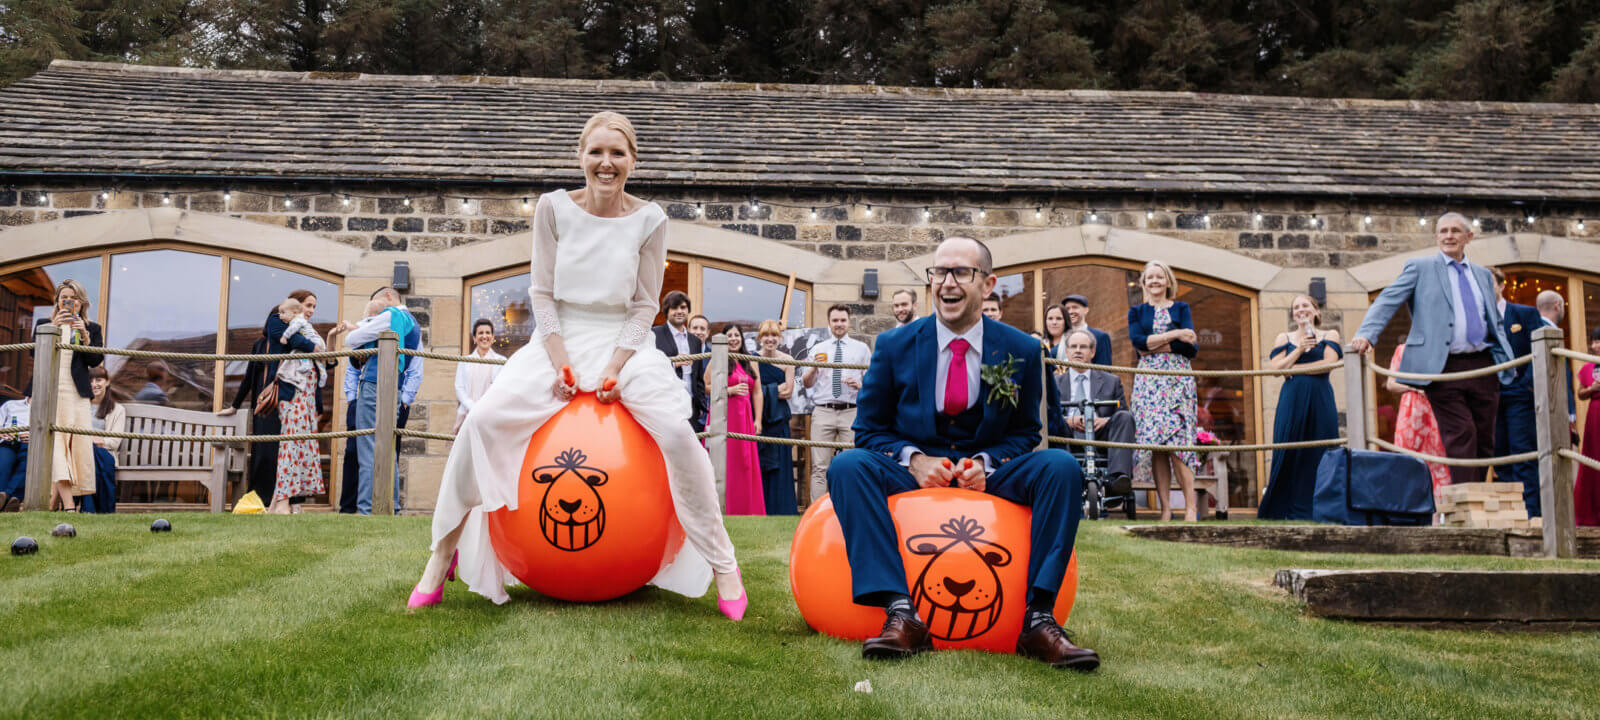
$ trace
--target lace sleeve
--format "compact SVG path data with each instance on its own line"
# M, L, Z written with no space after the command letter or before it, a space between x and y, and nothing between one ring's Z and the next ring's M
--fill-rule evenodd
M659 311L659 298L664 280L664 265L666 258L666 218L661 216L658 223L646 239L641 249L637 280L633 296L629 304L627 317L618 336L617 347L627 349L638 349L650 335L651 324Z
M550 334L561 334L561 329L553 296L554 268L557 244L555 214L548 194L540 198L535 211L532 224L533 240L531 270L530 305L535 324L535 339L541 341Z

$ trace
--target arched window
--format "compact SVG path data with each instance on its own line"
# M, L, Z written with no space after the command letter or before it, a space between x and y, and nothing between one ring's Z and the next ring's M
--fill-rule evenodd
M1111 335L1114 365L1129 367L1137 365L1137 356L1128 339L1127 314L1130 307L1143 301L1138 280L1143 264L1107 257L1086 257L997 270L1004 322L1027 331L1043 330L1045 308L1071 293L1085 296L1090 302L1088 324ZM1257 369L1259 365L1257 297L1252 291L1225 282L1175 269L1180 285L1179 299L1191 306L1199 341L1199 352L1193 367L1203 370ZM1198 378L1198 414L1200 426L1216 434L1222 444L1258 443L1261 416L1259 384L1251 378ZM1263 463L1258 454L1233 453L1229 458L1231 506L1256 506ZM1122 376L1126 393L1132 394L1132 374Z
M312 290L319 301L312 319L323 336L339 318L342 284L340 277L258 256L177 243L159 242L91 251L0 267L0 343L28 342L35 322L52 314L55 286L65 278L77 279L89 293L88 318L102 324L106 347L185 353L248 353L262 333L268 313L294 289ZM160 404L189 410L216 411L231 405L245 371L244 362L165 360L166 373L152 373L149 359L107 355L104 362L112 381L110 392L119 402ZM19 398L32 376L32 358L27 351L12 352L0 373L0 394ZM158 496L123 496L130 501L187 501L198 498L198 487L170 490L159 484L139 483L129 489L164 493ZM323 387L321 429L327 429L338 399L336 378ZM323 441L324 458L331 448Z
M662 295L678 290L688 294L695 314L705 314L714 328L731 321L741 322L751 332L761 320L784 317L786 327L807 327L810 284L768 271L678 254L669 254L666 264ZM476 319L487 318L496 325L496 352L508 355L527 343L534 331L532 315L528 305L529 272L524 265L467 279L463 328L468 330ZM665 322L664 314L658 314L654 322L658 324ZM462 342L465 348L468 339L464 330Z

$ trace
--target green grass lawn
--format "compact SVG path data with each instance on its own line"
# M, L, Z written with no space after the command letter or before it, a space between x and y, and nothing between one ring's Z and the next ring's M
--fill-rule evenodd
M1269 579L1284 567L1600 568L1600 563L1477 557L1324 555L1183 545L1128 538L1109 523L1086 523L1080 537L1081 589L1069 627L1105 660L1093 676L1059 671L1014 656L964 652L933 653L896 664L868 664L856 644L814 634L801 620L788 592L786 563L794 519L732 518L729 523L753 599L746 622L730 624L717 613L712 596L690 599L651 589L602 605L568 605L520 589L501 607L451 584L443 607L407 616L403 604L426 553L426 518L173 516L174 533L149 534L150 515L73 518L81 534L70 541L47 537L62 514L0 515L0 538L33 535L43 547L36 557L0 556L0 718L280 716L630 718L728 717L1107 718L1600 718L1600 634L1513 634L1395 629L1308 618ZM870 678L874 694L851 691Z

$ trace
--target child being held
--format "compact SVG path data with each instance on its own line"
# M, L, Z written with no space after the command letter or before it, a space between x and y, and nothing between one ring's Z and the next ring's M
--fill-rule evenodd
M311 359L283 359L278 366L277 379L292 385L301 391L311 392L325 381L324 370L320 364ZM278 307L279 319L289 324L279 341L286 344L292 336L298 334L313 342L318 352L326 351L326 342L319 336L309 320L304 317L302 304L293 298L287 298Z

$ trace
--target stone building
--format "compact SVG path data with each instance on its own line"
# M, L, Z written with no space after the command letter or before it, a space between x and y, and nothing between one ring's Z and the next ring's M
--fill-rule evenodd
M1514 300L1530 304L1538 289L1558 289L1570 298L1569 336L1587 337L1600 277L1600 202L1600 110L1593 106L1321 100L1162 93L967 90L362 75L201 70L58 61L39 74L0 91L0 231L0 343L24 340L63 276L84 281L113 346L246 352L270 306L295 286L319 292L318 321L357 317L370 292L407 270L407 297L433 350L459 351L474 317L494 320L507 352L527 339L528 218L539 193L578 186L575 138L588 114L606 108L628 113L640 130L641 162L629 190L663 205L671 219L667 288L684 290L713 322L778 318L795 327L821 325L824 308L839 301L857 309L865 337L890 326L890 293L916 286L936 242L957 233L987 240L995 253L1006 321L1029 330L1041 326L1046 306L1072 291L1092 298L1091 323L1112 333L1118 365L1133 364L1125 328L1127 305L1140 301L1132 280L1147 259L1175 266L1201 335L1200 369L1259 367L1298 292L1325 296L1325 324L1349 330L1407 257L1432 252L1431 220L1447 208L1472 216L1479 228L1472 257L1510 270ZM1202 422L1228 442L1269 441L1278 380L1202 381ZM217 410L231 401L242 366L174 362L174 403ZM431 508L447 444L406 439L402 463L408 508ZM411 427L448 433L454 420L453 366L430 363ZM1253 505L1265 475L1266 457L1233 452L1234 505ZM0 392L16 395L30 367L25 356L0 370ZM112 360L117 389L138 387L137 364ZM1385 364L1405 321L1399 319L1377 353ZM343 418L343 401L328 392L333 417ZM1379 428L1393 400L1380 394ZM880 291L863 293L873 273Z

